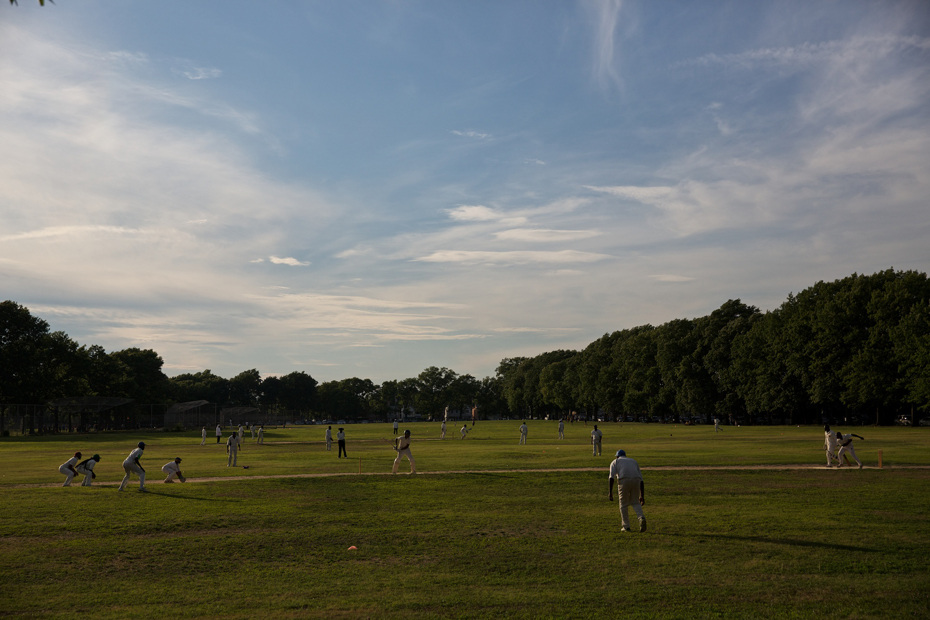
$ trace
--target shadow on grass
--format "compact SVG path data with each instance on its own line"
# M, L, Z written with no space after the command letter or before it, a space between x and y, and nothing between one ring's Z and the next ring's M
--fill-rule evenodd
M743 542L757 542L799 547L821 548L839 551L860 552L880 552L880 550L865 547L833 543L804 540L800 540L759 536L744 536L721 534L696 534L695 536L706 538L729 540ZM691 536L687 536L676 534L665 534L669 536L686 537L691 538Z
M213 498L194 496L180 496L169 493L156 491L147 489L145 494L151 496L158 496L172 499L185 500L190 500L210 502L231 502L238 503L243 501L239 499L221 498Z

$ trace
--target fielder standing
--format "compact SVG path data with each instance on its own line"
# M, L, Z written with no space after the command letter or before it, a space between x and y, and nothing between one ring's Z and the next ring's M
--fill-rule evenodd
M559 440L564 439L564 420L560 418L558 426L558 430Z
M259 444L263 444L264 442L264 432L263 425L260 425L258 430L256 442Z
M139 491L146 491L145 486L145 471L142 467L140 461L145 447L145 443L140 441L137 445L137 448L132 451L123 462L123 466L125 473L124 477L120 485L118 490L122 492L129 481L131 472L139 476L140 482Z
M520 432L520 438L519 445L525 445L527 438L528 428L524 420L519 428Z
M221 439L222 434L222 430L221 425L217 424L215 432L216 436L216 443L219 444Z
M831 430L829 425L824 425L825 439L824 448L826 452L827 467L833 467L832 461L836 459L839 466L840 460L836 457L837 441L836 436Z
M444 419L441 425L441 429L440 438L443 439L445 438L446 428L446 423L445 419Z
M345 434L344 429L340 427L337 434L338 453L337 458L341 458L344 454L347 459L345 438Z
M613 490L614 480L617 480L618 493L623 532L630 532L628 509L631 504L639 519L640 527L640 532L645 532L647 528L646 521L642 507L645 503L644 494L644 484L641 472L637 462L631 458L627 458L624 450L618 450L609 470L609 501L613 501ZM634 499L638 491L638 502Z
M332 440L332 436L331 425L325 430L325 436L326 450L331 451Z
M592 438L593 451L593 455L597 456L601 455L602 447L602 432L598 429L597 425L594 425L594 429L591 434Z
M227 463L227 467L232 466L236 466L238 450L240 446L240 440L236 432L234 431L227 440L226 449L228 456Z
M181 458L178 457L162 466L162 470L167 476L163 483L173 483L175 478L179 479L182 482L186 482L186 478L183 475L180 469Z
M396 474L400 463L403 457L406 456L410 464L411 469L410 473L415 475L415 462L410 449L410 430L405 430L403 436L395 437L394 448L397 453L397 455L393 463L392 474Z
M75 466L76 472L85 476L81 486L91 486L92 482L96 475L93 471L96 464L100 461L100 456L96 453L92 457L79 463Z
M205 443L207 435L206 426L202 427L202 437L201 446L205 445Z
M74 453L74 455L59 467L59 472L66 476L66 480L62 486L66 487L70 486L72 480L78 473L75 467L79 462L82 455L80 451Z

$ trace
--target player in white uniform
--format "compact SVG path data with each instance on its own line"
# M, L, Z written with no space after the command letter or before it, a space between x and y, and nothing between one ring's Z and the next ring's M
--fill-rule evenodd
M261 425L258 430L256 443L260 444L264 444L264 432L263 425Z
M601 455L602 449L602 432L598 429L597 425L594 425L594 429L591 434L592 438L593 452L593 456L597 456Z
M123 463L125 474L118 490L123 491L130 478L130 473L136 473L140 480L139 491L146 491L145 486L145 471L141 466L140 462L145 446L145 442L139 442L136 449L132 450Z
M222 433L222 429L220 425L218 424L215 431L216 437L216 443L219 444L221 439Z
M202 427L202 440L200 445L205 445L205 443L207 435L206 426Z
M72 480L77 473L75 467L79 462L82 455L79 451L74 453L74 456L68 460L59 467L59 472L66 476L66 480L62 486L66 487L70 486Z
M443 439L445 438L446 428L446 423L445 419L444 419L441 425L441 431L440 438Z
M332 439L332 427L329 425L325 432L325 436L326 448L327 451L331 451Z
M833 467L833 460L836 459L838 465L840 460L836 457L837 443L836 436L830 429L829 425L824 426L825 438L824 448L826 452L827 467Z
M519 444L522 445L526 444L528 428L524 420L519 428L520 432L520 439Z
M641 472L637 462L631 458L627 458L624 450L618 450L609 470L609 501L613 501L613 490L614 480L617 480L618 493L622 524L622 531L627 532L631 531L629 523L628 509L631 504L639 519L640 527L640 532L645 532L647 528L646 521L642 507L645 503L644 494L644 484ZM635 499L638 492L638 503Z
M162 470L167 476L163 483L173 483L175 478L179 479L182 483L187 481L180 470L180 464L182 460L179 456L172 461L169 462L162 466Z
M559 440L564 439L564 421L565 420L561 419L559 421L558 428Z
M714 427L715 433L720 431L720 430L719 426L720 422L719 418L714 417Z
M394 449L398 452L393 464L392 474L396 474L403 456L407 456L411 469L410 474L416 474L415 462L410 449L410 430L405 430L403 435L395 438Z
M463 426L460 430L461 435L461 439L464 440L465 439L468 432L467 423L463 425Z
M338 449L337 458L341 458L344 454L347 459L347 457L344 428L340 427L337 433L337 447Z
M227 440L226 449L228 455L227 466L236 466L238 450L240 446L240 440L236 432L234 431Z
M848 452L857 463L860 470L863 466L862 462L858 458L852 445L853 437L857 438L864 441L864 438L855 434L845 434L845 435L838 431L836 434L836 440L840 447L837 454L838 467L843 467L843 456Z
M90 458L77 464L75 467L76 472L85 476L81 486L91 486L93 480L96 476L93 470L95 466L100 460L100 456L97 453Z

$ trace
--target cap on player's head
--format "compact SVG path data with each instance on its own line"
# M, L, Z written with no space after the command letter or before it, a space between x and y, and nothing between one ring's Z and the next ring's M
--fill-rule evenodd
M625 450L621 449L617 451L615 457L617 458L626 456L626 454Z
M99 462L100 461L100 457L99 454L94 454L91 458L95 461Z
M144 449L145 447L145 443L141 441L137 444L138 446L138 448Z
M337 430L342 431L344 430L343 427L341 427Z
M831 431L830 430L830 426L829 425L825 425L824 427L824 431L827 432Z
M842 438L842 433L839 431L836 432L836 437L838 438Z
M179 457L176 457L175 460L176 463L179 463L183 460Z
M79 451L76 451L74 455L75 457L80 458L82 455L83 454Z
M405 437L409 437L411 433L409 429L404 431L404 435Z

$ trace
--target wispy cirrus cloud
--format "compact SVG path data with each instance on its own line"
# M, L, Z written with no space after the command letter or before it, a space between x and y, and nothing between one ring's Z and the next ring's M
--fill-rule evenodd
M584 240L599 236L602 232L591 230L562 230L540 229L509 229L494 233L494 237L503 241L536 242L564 242Z
M514 265L591 263L611 258L609 255L571 250L547 251L482 251L460 250L440 250L413 260L424 262L475 264L510 264Z
M450 130L452 134L457 136L462 137L480 140L485 140L491 138L491 134L483 132L472 130Z

